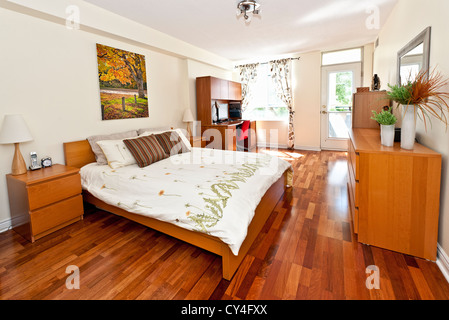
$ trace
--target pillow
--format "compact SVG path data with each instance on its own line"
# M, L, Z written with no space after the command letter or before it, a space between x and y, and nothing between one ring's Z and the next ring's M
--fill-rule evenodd
M167 131L174 129L168 126L167 127L151 128L143 129L145 128L139 129L138 128L137 132L139 136L146 132L151 133L159 133Z
M124 144L123 140L107 140L103 141L98 141L97 143L100 147L104 154L107 160L108 165L113 169L130 165L137 163L135 159L129 150Z
M118 133L106 135L99 135L88 137L87 139L89 142L92 150L95 155L96 160L98 165L107 165L108 163L106 158L103 152L100 147L97 143L98 141L123 139L137 137L138 135L136 130L131 130L133 131L122 132L124 133Z
M154 135L159 143L163 148L166 154L173 155L174 155L189 151L187 147L184 144L181 138L177 132L175 131L169 131L162 133L158 134L154 134Z
M136 161L139 167L143 168L151 164L169 157L164 150L157 140L155 136L152 135L148 136L144 136L134 139L128 139L122 140L131 153Z
M159 134L166 132L175 132L178 134L188 151L191 151L191 145L189 139L184 135L183 130L178 128L178 129L169 130L155 131L147 131L140 134L138 135L141 136L146 136L150 135Z

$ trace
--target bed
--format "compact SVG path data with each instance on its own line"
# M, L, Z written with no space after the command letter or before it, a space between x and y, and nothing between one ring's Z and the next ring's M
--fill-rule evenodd
M268 155L197 148L189 148L188 152L178 153L143 168L135 164L117 167L97 163L95 155L88 140L64 143L64 149L66 165L79 168L82 180L84 201L106 211L131 220L216 254L222 257L223 279L231 280L263 226L286 189L292 185L292 166L285 161Z

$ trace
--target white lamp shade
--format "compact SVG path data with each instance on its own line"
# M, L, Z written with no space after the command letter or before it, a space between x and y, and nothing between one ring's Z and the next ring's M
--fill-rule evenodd
M186 109L184 113L183 122L193 122L195 121L192 113L190 109Z
M30 132L26 123L21 115L5 115L1 128L0 133L0 144L4 144L25 142L33 140L33 138Z

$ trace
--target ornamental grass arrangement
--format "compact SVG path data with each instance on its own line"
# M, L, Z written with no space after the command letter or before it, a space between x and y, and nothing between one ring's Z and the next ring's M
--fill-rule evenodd
M446 114L449 110L448 99L449 101L449 93L443 90L449 84L449 80L445 78L438 72L434 70L430 73L426 70L421 70L413 81L409 80L406 84L400 85L387 85L391 89L387 93L390 100L394 101L401 105L408 106L414 106L418 116L423 119L426 131L427 131L427 123L426 118L430 121L430 117L434 117L439 120L445 125L447 131L448 121Z

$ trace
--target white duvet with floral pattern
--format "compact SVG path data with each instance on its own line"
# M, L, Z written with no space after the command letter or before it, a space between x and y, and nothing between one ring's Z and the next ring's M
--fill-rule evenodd
M266 191L288 170L293 170L287 161L269 155L195 148L191 152L175 155L144 168L139 168L136 164L114 169L94 163L84 166L81 170L82 187L94 196L108 204L116 206L129 212L146 216L174 224L185 229L203 232L219 238L230 247L233 254L238 255L239 249L246 236L248 227L254 215L255 210Z

